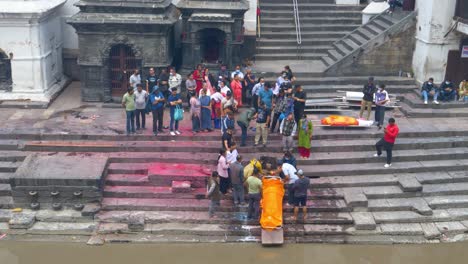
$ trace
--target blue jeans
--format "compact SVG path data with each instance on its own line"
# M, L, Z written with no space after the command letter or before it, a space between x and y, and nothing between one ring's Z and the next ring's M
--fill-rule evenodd
M456 92L454 89L450 92L442 91L440 91L440 97L442 101L452 101L456 100Z
M192 131L195 132L199 132L200 128L200 117L198 116L193 115L192 118Z
M135 132L135 112L134 110L132 111L126 111L126 129L127 133Z
M382 126L384 122L385 110L385 106L382 106L376 105L375 114L375 122L378 123L378 126Z
M140 129L140 127L144 129L145 128L146 120L146 116L145 109L137 109L135 110L136 120L136 128L139 129ZM141 118L141 127L140 124L140 116Z
M428 97L430 96L428 91L424 90L421 93L424 99L424 101L428 101ZM437 102L438 95L439 97L439 92L437 91L436 90L433 97L435 102L436 100Z
M175 111L175 107L171 107L170 110L170 131L174 131L174 124L175 126L175 130L178 130L179 126L179 121L177 121L174 119Z
M238 126L241 128L241 146L245 146L246 145L247 133L247 126L241 122L237 121Z

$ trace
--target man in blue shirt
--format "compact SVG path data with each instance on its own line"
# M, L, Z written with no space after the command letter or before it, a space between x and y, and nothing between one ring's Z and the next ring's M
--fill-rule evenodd
M259 106L261 101L262 102L265 104L266 108L271 110L273 106L273 102L272 101L273 97L273 93L270 88L271 85L269 83L265 83L264 85L264 89L260 90L258 95L258 104Z
M179 135L181 134L179 130L179 121L175 119L175 112L177 105L181 106L182 102L180 94L177 93L177 89L178 88L174 87L171 90L171 94L168 98L168 102L170 106L170 135L172 136Z
M156 137L158 134L158 132L161 133L163 132L163 125L164 106L165 98L162 92L160 91L158 86L154 86L153 92L151 94L149 98L151 103L151 107L153 119L153 133Z

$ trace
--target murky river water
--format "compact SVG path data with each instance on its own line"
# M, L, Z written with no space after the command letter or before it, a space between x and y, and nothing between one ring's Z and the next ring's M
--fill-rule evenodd
M201 263L206 264L234 264L265 263L272 264L276 263L287 264L303 263L336 264L346 263L373 264L430 264L434 263L451 264L463 264L468 263L468 243L413 245L379 246L307 244L288 245L278 248L265 248L255 244L113 244L94 247L76 243L18 242L0 242L0 264L91 264L95 263L110 264L152 264L161 263L180 264L184 263L191 264Z

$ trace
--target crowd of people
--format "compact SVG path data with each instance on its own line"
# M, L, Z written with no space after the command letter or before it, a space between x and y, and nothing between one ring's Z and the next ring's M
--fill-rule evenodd
M295 78L290 67L285 66L274 83L266 82L264 77L257 78L248 67L242 69L238 64L231 73L225 65L221 65L218 73L211 73L209 69L200 64L194 71L187 75L185 82L185 98L181 94L183 81L181 75L176 72L174 68L164 69L157 76L154 69L150 68L145 82L143 83L138 69L130 76L128 92L123 96L122 103L126 110L127 120L126 131L127 135L140 132L146 128L146 114L151 114L153 123L153 133L156 137L167 129L172 136L180 135L179 122L183 117L182 104L186 104L189 110L193 133L208 132L220 130L223 140L223 146L226 150L230 150L232 137L236 130L235 123L241 131L240 147L247 146L247 134L250 128L255 134L253 145L266 147L268 143L268 136L272 133L277 133L283 136L283 151L292 151L297 137L298 151L302 158L310 158L310 144L313 128L311 120L304 114L306 98L306 94L300 85L294 85ZM164 126L164 113L166 106L169 110L169 126Z

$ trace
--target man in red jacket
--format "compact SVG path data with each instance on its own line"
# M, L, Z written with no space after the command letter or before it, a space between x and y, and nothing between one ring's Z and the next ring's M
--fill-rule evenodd
M392 149L396 139L399 133L399 129L397 125L395 124L395 120L394 118L390 118L388 122L389 123L385 129L384 130L384 137L377 142L375 146L376 146L377 154L374 154L375 157L380 157L382 153L382 148L384 148L385 149L387 154L386 159L387 157L387 162L384 166L385 168L389 168L392 164Z

